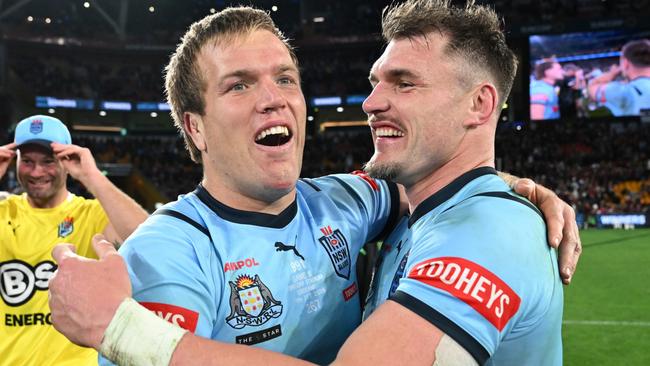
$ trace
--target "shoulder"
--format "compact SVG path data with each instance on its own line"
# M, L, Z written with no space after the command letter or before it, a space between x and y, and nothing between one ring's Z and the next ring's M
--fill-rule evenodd
M133 252L138 252L142 251L149 252L172 252L180 249L199 245L206 234L196 226L203 227L189 217L191 205L181 204L176 201L162 207L147 218L131 235L125 242L120 251L127 255Z
M343 196L347 198L354 197L361 199L372 196L390 195L392 191L397 189L394 183L372 178L362 172L356 172L348 174L334 174L312 179L304 178L300 179L297 187L299 192L304 195L309 195L315 192L319 192L330 195L334 198Z

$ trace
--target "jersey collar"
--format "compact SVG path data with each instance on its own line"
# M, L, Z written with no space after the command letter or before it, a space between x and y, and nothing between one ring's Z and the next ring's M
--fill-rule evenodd
M484 175L491 174L497 175L497 171L491 167L480 167L469 171L460 176L450 183L426 199L419 205L416 208L409 219L408 225L409 229L418 219L434 209L451 198L467 184L477 178Z
M233 208L222 203L216 199L199 183L194 192L202 202L216 214L223 219L234 223L273 228L282 228L288 225L297 214L297 201L295 200L285 209L280 213L276 215L251 211L246 211Z

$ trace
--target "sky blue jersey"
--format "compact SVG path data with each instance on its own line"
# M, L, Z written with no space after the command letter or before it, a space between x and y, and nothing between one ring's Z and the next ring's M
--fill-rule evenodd
M298 181L295 201L280 214L274 215L237 210L218 202L202 186L157 211L129 237L120 250L127 263L133 288L133 297L145 307L171 322L204 337L225 342L258 346L321 364L331 361L346 338L360 324L361 314L355 267L360 248L366 243L381 235L384 229L397 215L399 195L395 185L363 176L343 174Z
M376 308L389 298L414 311L451 337L471 354L479 364L496 365L560 365L562 360L561 327L563 292L558 270L556 252L547 245L545 224L541 214L531 203L513 193L492 168L482 167L466 173L421 203L410 217L404 217L383 244L367 302L364 317L368 317Z
M596 93L596 99L600 105L604 105L611 111L614 116L639 116L641 110L646 109L650 110L650 77L639 77L628 82L615 81L605 84L598 89Z
M556 119L560 118L558 88L543 81L533 79L530 84L530 104L539 104L544 106L544 114L543 119Z

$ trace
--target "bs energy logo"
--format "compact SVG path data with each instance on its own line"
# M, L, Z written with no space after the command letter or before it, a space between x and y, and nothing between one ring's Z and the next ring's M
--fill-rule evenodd
M43 261L34 266L19 260L12 260L4 262L0 262L0 293L4 302L10 306L19 306L29 301L33 296L37 290L47 291L50 278L52 277L57 267L55 263L51 261Z

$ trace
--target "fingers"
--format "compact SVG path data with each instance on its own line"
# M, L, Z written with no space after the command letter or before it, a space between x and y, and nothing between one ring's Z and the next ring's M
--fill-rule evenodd
M564 210L563 214L566 224L564 228L562 241L558 251L560 273L563 283L568 285L571 281L576 269L579 258L582 252L582 247L577 224L575 220L575 214L572 208L567 205Z
M534 181L530 179L526 178L521 178L516 180L513 184L513 188L515 192L529 199L531 202L536 203L537 200L535 187L536 185Z
M76 155L81 156L83 148L79 146L70 144L61 144L53 142L51 145L53 151L56 157L60 160L69 159L72 155Z
M547 236L550 246L554 248L558 248L563 238L563 234L565 225L565 220L562 214L562 209L559 201L557 205L550 202L542 209L544 215L546 219L547 227Z
M113 255L119 255L115 248L113 244L106 240L102 234L97 234L93 237L92 242L93 248L98 256L100 260L108 256Z
M16 149L16 145L15 143L11 143L6 145L0 146L0 158L5 158L5 159L9 158L13 158L16 154L15 149Z
M74 245L65 243L63 244L59 244L54 247L51 253L54 260L59 263L64 259L70 257L79 257L76 253L76 249Z

